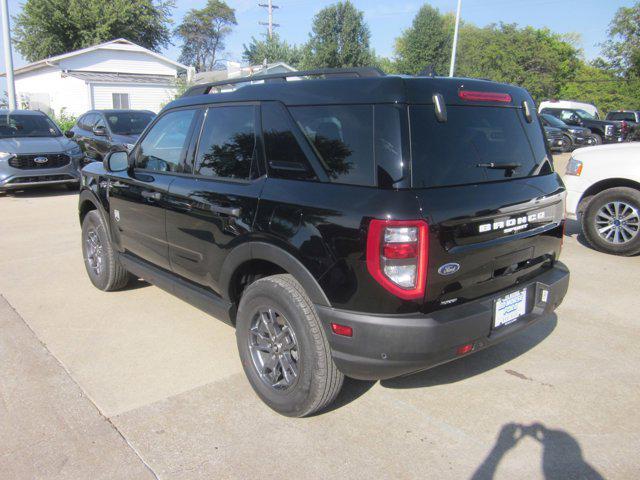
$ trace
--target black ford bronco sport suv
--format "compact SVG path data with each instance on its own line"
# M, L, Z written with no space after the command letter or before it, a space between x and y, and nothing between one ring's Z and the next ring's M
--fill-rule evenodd
M235 327L241 363L256 393L273 409L287 416L306 416L329 405L339 393L345 375L358 379L384 379L420 371L485 348L552 314L567 292L570 272L558 261L563 237L564 187L553 166L532 98L522 88L486 81L456 78L385 76L375 69L315 71L262 77L235 83L198 85L167 106L147 128L131 152L115 151L83 170L79 205L83 253L88 274L95 287L107 291L123 288L132 277L144 278Z

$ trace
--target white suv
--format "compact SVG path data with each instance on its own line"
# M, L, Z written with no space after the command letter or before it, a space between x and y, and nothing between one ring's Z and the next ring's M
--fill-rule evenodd
M574 151L566 170L565 182L567 190L566 212L569 219L581 220L583 232L590 244L599 250L618 255L634 255L640 253L640 143L625 143L584 148Z

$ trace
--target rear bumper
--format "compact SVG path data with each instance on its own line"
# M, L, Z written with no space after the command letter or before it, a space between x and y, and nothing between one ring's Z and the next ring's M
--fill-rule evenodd
M356 379L371 380L391 378L427 369L460 357L457 353L458 346L473 344L472 353L493 345L540 320L548 318L562 301L567 291L569 282L569 271L563 264L557 263L555 267L541 274L529 282L518 285L514 290L527 289L528 313L515 322L495 330L492 329L494 305L495 300L510 291L505 291L457 306L451 307L428 314L385 315L364 314L316 306L331 345L333 359L340 370L346 375ZM353 337L339 336L333 333L330 326L332 322L352 327ZM541 302L543 290L548 291L547 302Z

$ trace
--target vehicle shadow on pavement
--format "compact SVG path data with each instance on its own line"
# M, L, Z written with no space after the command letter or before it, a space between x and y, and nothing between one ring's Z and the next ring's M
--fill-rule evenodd
M580 445L567 431L550 429L539 423L534 423L528 426L513 423L509 423L502 426L494 446L485 459L472 476L470 480L489 480L494 478L500 462L510 450L516 447L521 440L528 436L539 442L542 447L542 471L545 479L567 479L572 478L590 480L605 480L602 475L584 459Z
M575 237L580 244L585 247L593 250L593 248L587 241L582 231L582 228L580 222L573 220L566 219L565 236L568 237Z
M537 345L553 332L557 325L557 314L552 314L549 319L540 321L522 332L511 337L499 344L476 353L425 371L406 376L381 381L382 387L398 389L420 388L452 383L461 381L496 368L525 353Z

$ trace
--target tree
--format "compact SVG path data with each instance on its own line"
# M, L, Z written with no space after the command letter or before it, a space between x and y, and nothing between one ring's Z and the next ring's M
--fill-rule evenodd
M608 32L609 36L609 40L603 44L603 52L608 61L608 67L618 74L628 76L640 77L640 2L630 7L623 7L619 8L610 24Z
M175 30L175 35L182 40L181 53L179 59L182 63L193 65L198 72L202 71L213 70L216 63L218 54L223 51L225 38L231 31L232 26L237 25L235 10L227 5L223 0L209 0L203 9L192 9L187 13L182 22Z
M340 1L319 11L314 17L312 29L309 40L304 49L303 64L305 68L336 68L369 66L374 63L374 56L370 48L370 31L364 20L363 12L359 11L350 1L346 0L345 2Z
M529 90L534 98L541 99L556 96L559 90L574 77L576 69L581 65L579 50L559 35L551 32L547 29L538 29L531 27L520 28L514 24L500 24L479 28L468 24L461 30L457 64L457 75L482 78L519 85Z
M576 72L575 78L561 88L558 96L562 98L575 99L595 104L599 111L603 113L622 108L635 109L640 109L640 78L628 79L622 78L611 71L602 69L592 65L582 64Z
M15 26L14 40L16 48L24 58L31 62L83 48L117 38L125 38L144 47L157 51L170 44L170 11L173 6L173 0L26 0L20 13L14 18Z
M416 74L431 65L437 74L444 75L448 72L451 52L453 33L453 22L450 16L441 15L438 9L425 4L415 16L411 27L404 31L395 43L396 67L400 72L408 74Z
M262 64L265 60L269 63L279 62L283 62L293 67L298 67L302 59L302 53L299 47L292 45L281 39L276 33L262 40L258 40L253 36L249 45L243 45L244 49L243 58L252 65Z

